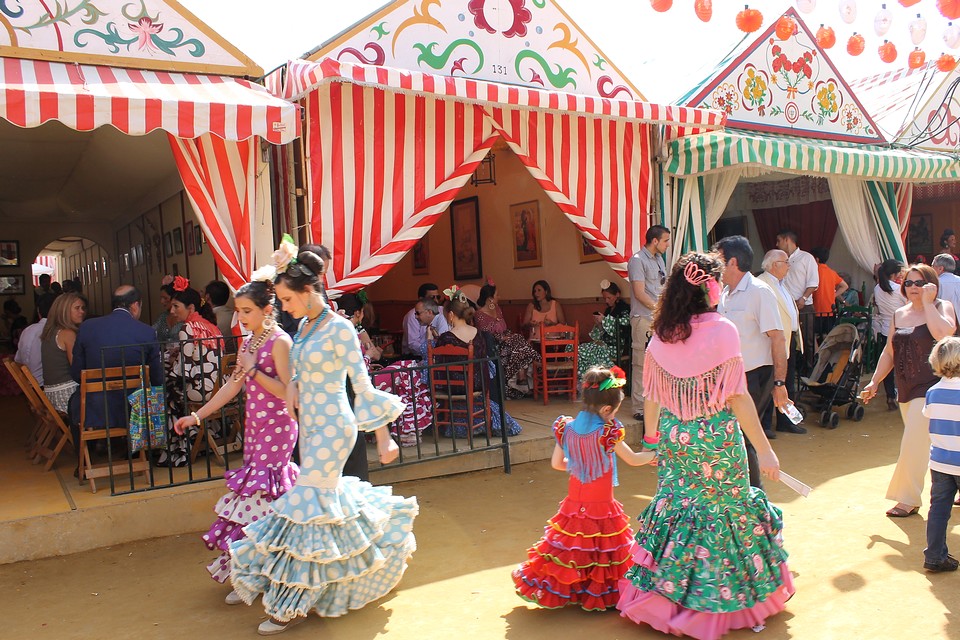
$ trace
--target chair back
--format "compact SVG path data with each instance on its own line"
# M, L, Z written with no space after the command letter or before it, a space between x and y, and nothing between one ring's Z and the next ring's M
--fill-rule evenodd
M575 371L578 363L577 353L579 344L579 322L572 325L559 324L541 327L541 356L544 364L563 365L572 364Z
M448 345L434 347L428 343L428 361L430 365L438 365L430 368L430 382L431 392L434 397L464 397L474 392L474 371L475 363L469 361L474 359L473 345L469 344L467 348Z
M88 395L109 392L123 392L125 397L137 389L149 387L149 365L132 365L124 367L113 367L102 369L86 369L81 371L81 379L79 388L80 396L80 430L89 429L106 428L108 425L96 425L86 424ZM110 425L111 428L128 428L124 425Z

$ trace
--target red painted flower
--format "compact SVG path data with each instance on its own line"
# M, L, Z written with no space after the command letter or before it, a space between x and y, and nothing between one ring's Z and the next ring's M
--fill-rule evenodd
M135 23L129 23L130 30L138 34L138 49L142 50L146 48L152 50L156 50L156 47L152 44L151 36L160 32L163 28L163 23L154 23L152 19L148 17L142 17Z

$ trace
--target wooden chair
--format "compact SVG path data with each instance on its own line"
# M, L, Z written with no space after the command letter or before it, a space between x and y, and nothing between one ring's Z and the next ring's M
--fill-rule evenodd
M241 401L236 398L220 409L216 416L207 417L200 425L192 447L190 458L191 464L195 462L204 442L221 466L226 466L225 456L227 452L242 450L243 446L241 435L242 423ZM213 397L228 380L233 373L237 363L237 353L221 355L218 377L214 388L208 397ZM221 438L221 442L217 442L212 431L206 429L206 420L219 419L224 426L229 424L229 430L226 436ZM185 405L187 413L197 411L205 402L186 401Z
M39 409L33 398L33 391L23 377L20 364L14 361L13 358L8 356L3 358L4 365L24 395L28 403L28 407L35 418L35 422L29 433L25 442L25 448L28 452L28 458L34 458L33 452L39 439L46 428L45 412Z
M467 439L471 449L473 444L473 430L478 418L485 421L487 439L492 438L491 410L488 387L478 391L474 391L476 363L471 362L474 358L473 344L465 348L448 345L434 347L428 343L428 364L433 365L429 370L429 380L434 412L434 425L438 432L441 426L447 425L453 435L456 417L462 417L463 423L467 430Z
M569 394L571 402L576 400L578 383L578 366L579 322L571 326L560 324L549 326L541 326L541 338L540 342L541 362L536 364L534 375L534 395L542 394L544 405L548 404L549 394Z
M6 358L4 363L23 391L32 411L37 419L28 454L36 464L46 459L44 470L49 471L67 443L73 444L73 438L68 427L66 416L56 411L51 402L30 370L26 365L16 363Z
M149 474L150 466L146 450L141 450L132 461L127 459L94 465L90 453L89 444L96 441L105 441L108 447L112 438L129 438L129 427L125 420L123 425L110 425L88 424L87 419L87 403L90 396L110 392L123 392L125 405L130 393L138 389L150 387L149 367L145 365L134 365L125 367L114 367L103 369L86 369L81 372L80 393L80 416L78 452L79 462L79 482L88 481L92 492L96 493L96 478L108 477L115 474ZM104 399L104 414L108 412L106 398Z

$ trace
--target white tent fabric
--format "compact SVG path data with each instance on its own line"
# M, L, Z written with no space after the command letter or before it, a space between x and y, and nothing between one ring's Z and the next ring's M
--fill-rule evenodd
M869 273L873 272L874 266L882 261L877 232L868 209L867 199L862 178L827 177L829 184L839 228L852 255L859 265Z

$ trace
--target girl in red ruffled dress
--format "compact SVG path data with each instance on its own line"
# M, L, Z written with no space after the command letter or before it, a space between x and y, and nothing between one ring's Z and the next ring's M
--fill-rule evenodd
M544 535L528 552L529 559L512 572L518 596L548 609L578 604L584 610L603 610L616 606L618 599L618 582L631 565L630 552L633 534L621 504L613 497L613 488L617 483L615 455L634 467L652 462L656 454L652 451L634 452L624 441L624 427L615 417L623 398L624 372L617 367L609 369L593 368L585 373L582 382L582 396L585 407L576 417L560 416L552 426L557 441L551 461L554 469L567 471L570 475L567 497L561 502L558 513L549 520Z

